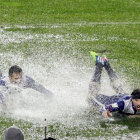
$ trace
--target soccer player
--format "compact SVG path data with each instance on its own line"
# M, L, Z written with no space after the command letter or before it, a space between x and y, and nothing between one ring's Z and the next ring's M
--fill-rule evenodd
M116 112L132 115L140 114L140 89L135 89L131 94L131 95L125 93L122 88L117 82L118 78L116 74L112 68L111 67L107 58L105 57L101 57L96 53L92 51L90 53L93 57L96 63L96 66L95 71L90 83L89 88L88 99L88 103L92 106L98 106L100 109L101 114L106 118L112 116L112 112ZM108 96L103 94L99 94L99 92L101 85L101 75L103 67L106 70L111 82L112 87L115 91L117 94L112 96Z
M44 94L48 97L52 97L52 95L53 95L51 91L47 90L44 86L36 82L35 80L28 76L24 75L22 70L19 66L16 65L12 66L9 70L9 75L7 76L3 76L1 72L0 73L0 87L4 90L0 91L0 101L2 104L6 104L4 102L4 97L3 93L4 95L3 91L8 89L10 84L12 84L22 88L31 88L39 92Z

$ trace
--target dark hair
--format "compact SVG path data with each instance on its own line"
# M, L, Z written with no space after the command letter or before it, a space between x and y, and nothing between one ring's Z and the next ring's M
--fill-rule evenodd
M19 66L15 65L13 66L9 69L9 76L11 76L12 78L13 74L14 73L21 73L22 71L22 70Z
M131 94L132 99L140 99L140 89L137 89L133 90L133 92Z

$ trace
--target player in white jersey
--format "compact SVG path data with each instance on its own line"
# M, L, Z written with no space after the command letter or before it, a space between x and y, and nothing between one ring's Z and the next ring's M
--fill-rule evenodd
M93 57L96 63L96 66L95 71L89 86L88 101L88 103L92 106L98 106L100 109L101 114L105 117L113 116L111 112L115 112L117 111L120 113L129 114L131 115L140 114L140 89L135 89L131 94L131 95L124 93L124 92L121 86L116 83L118 82L116 82L118 78L116 74L109 64L109 62L106 57L101 57L96 53L92 51L90 53ZM103 94L99 94L99 91L101 86L100 81L101 83L101 76L102 70L104 67L108 74L113 88L117 94L112 96L108 96Z
M5 104L4 99L3 91L7 90L9 89L9 85L12 85L10 84L23 88L31 88L39 92L44 94L48 97L52 97L52 95L53 95L51 91L47 90L44 86L38 83L32 78L28 76L24 75L22 70L19 66L15 65L13 66L9 69L9 75L7 76L3 76L1 72L0 73L0 86L2 90L0 92L0 102L3 104Z

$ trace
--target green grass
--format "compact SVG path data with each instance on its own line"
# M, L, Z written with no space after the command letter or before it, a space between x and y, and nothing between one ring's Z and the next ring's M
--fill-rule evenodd
M87 121L87 123L92 123L89 125L80 124L79 126L68 126L65 124L57 122L55 122L47 124L47 135L50 135L50 133L52 137L59 139L63 139L63 138L67 139L71 138L73 139L82 138L86 138L86 139L103 137L106 138L112 138L116 136L116 135L121 137L123 135L129 136L129 134L134 133L136 137L137 132L138 133L139 133L140 127L140 118L131 118L123 117L114 121L101 121L95 123L92 119L94 118L95 119L92 114L92 118L86 117L84 116L82 119ZM1 126L0 134L2 139L4 137L3 132L7 128L13 125L13 124L19 127L25 135L25 139L31 140L33 138L37 140L37 139L42 138L43 135L44 137L44 127L43 127L39 124L33 123L35 124L26 121L20 120L16 120L9 118L5 118L1 117L1 121L0 128ZM112 129L115 128L114 130Z
M15 125L16 126L20 128L23 133L28 133L28 129L31 129L33 124L29 122L26 122L22 120L17 120L7 117L3 116L5 117L1 116L3 117L0 117L0 129L1 127L0 132L0 138L3 139L4 139L4 131L11 126ZM30 138L28 137L30 136L26 137L26 138Z
M1 8L0 13L1 24L20 24L24 25L25 24L44 24L42 25L49 23L61 23L82 22L107 22L128 21L139 21L139 16L140 12L139 5L139 1L135 0L131 1L127 0L123 1L119 0L80 0L63 0L65 1L57 0L34 0L30 1L24 0L0 0L0 5L1 3L0 10Z
M0 29L4 31L0 33L1 37L4 33L5 37L4 40L15 35L14 39L20 42L12 42L5 44L0 41L0 51L4 53L7 52L11 52L15 53L22 52L25 59L29 59L34 56L36 62L38 59L42 59L46 65L46 58L37 58L36 59L36 54L43 54L48 56L46 57L57 57L69 60L74 59L73 63L77 66L86 66L92 68L94 64L89 52L93 50L101 54L106 54L112 65L119 74L122 73L127 75L128 81L131 85L132 89L139 87L140 83L140 17L140 2L136 0L94 0L41 0L0 0ZM56 136L67 139L71 138L75 139L79 137L91 138L95 137L99 138L99 136L112 138L117 135L121 138L123 134L127 135L132 134L139 134L140 127L139 118L135 119L124 118L111 122L101 121L94 125L93 120L97 118L91 115L90 121L87 121L87 125L75 126L70 127L64 124L58 122L48 125L48 132ZM16 120L2 117L0 125L0 134L3 139L3 131L14 123L26 133L28 132L28 129L32 129L34 124L20 120ZM38 134L42 135L44 130L36 127L31 134L36 134L36 140ZM30 39L23 39L30 35L34 37ZM118 130L112 132L112 128L118 128ZM30 134L25 138L30 140ZM90 118L83 117L83 121ZM127 127L122 130L121 127ZM48 36L43 38L44 35ZM41 35L38 37L35 35ZM53 56L54 52L56 56ZM17 38L21 36L21 38Z

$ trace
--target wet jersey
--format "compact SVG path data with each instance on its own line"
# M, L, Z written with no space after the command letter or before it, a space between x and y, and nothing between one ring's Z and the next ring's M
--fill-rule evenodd
M10 85L11 84L18 86L22 88L32 88L35 83L35 82L32 78L27 76L23 76L21 81L18 85L17 83L15 84L14 82L10 81L9 77L5 76L3 77L1 77L0 80L0 86L5 86L3 87L8 88Z
M125 95L127 96L125 96L121 98L116 102L108 105L104 105L101 110L101 114L102 113L106 110L109 110L111 112L116 112L117 111L121 113L130 114L140 114L140 112L137 111L132 101L131 96Z
M9 88L11 91L10 87L11 85L15 85L21 88L31 88L41 93L43 93L50 97L51 95L52 97L52 93L43 86L42 85L37 83L36 81L35 83L35 80L28 76L22 76L22 79L20 83L18 84L14 84L16 83L11 82L8 76L2 76L4 77L0 77L0 102L4 103L2 102L4 102L3 99L3 95L4 91L8 90Z

